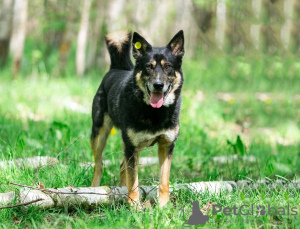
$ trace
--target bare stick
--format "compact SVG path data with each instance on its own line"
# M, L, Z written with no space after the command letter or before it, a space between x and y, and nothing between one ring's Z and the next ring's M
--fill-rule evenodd
M8 206L0 207L0 209L4 209L17 207L24 206L37 202L45 200L43 198L39 198L39 199L34 200L24 203L13 205Z

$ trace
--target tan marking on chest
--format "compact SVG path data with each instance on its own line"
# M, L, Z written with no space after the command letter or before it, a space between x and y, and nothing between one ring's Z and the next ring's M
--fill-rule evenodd
M179 131L179 126L177 126L173 129L162 130L154 133L153 133L146 131L135 132L134 130L130 129L127 130L127 134L133 145L138 148L143 148L151 145L152 142L156 140L157 137L162 137L165 141L172 142L177 138Z

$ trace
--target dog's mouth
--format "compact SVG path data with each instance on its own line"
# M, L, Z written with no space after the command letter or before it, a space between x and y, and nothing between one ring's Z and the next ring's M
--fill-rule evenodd
M154 108L160 108L163 104L165 98L168 94L170 91L172 84L170 84L168 88L165 92L159 92L153 91L155 92L150 91L150 89L146 86L148 94L150 98L150 105Z

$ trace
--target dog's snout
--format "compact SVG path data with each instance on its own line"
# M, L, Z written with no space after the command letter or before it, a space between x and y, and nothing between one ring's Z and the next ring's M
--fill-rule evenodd
M164 86L164 83L160 81L157 81L153 83L153 86L155 90L162 90Z

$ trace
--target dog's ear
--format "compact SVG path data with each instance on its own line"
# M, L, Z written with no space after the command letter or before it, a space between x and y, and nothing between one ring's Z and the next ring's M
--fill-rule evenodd
M184 49L184 35L183 30L180 30L172 39L166 47L171 50L172 54L176 56L183 57L185 52Z
M145 52L150 51L152 50L152 46L140 35L138 33L134 32L132 41L133 53L133 57L136 59L144 54Z

